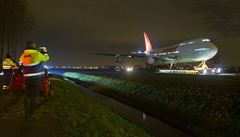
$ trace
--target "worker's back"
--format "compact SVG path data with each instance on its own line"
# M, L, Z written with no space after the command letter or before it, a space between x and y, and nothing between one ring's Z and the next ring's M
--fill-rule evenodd
M22 62L23 66L24 77L27 78L34 78L43 77L44 75L44 68L42 63L48 61L49 57L47 54L43 55L42 53L35 49L25 49L23 54L21 55L20 60Z
M13 73L12 69L17 66L16 65L11 59L11 57L8 53L6 56L6 60L5 58L2 64L3 74L4 74L3 77L3 90L11 88L10 87L10 85L12 77L12 73Z
M4 69L10 69L16 65L10 58L6 58L6 60L5 58L2 64L3 68Z

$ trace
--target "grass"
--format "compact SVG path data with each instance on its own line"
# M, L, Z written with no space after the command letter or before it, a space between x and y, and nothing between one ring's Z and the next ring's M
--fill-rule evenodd
M159 108L172 114L182 120L182 122L187 122L187 126L190 126L196 129L199 128L212 132L222 136L240 136L240 109L239 105L240 89L240 77L205 76L187 75L169 75L161 74L163 75L149 74L133 75L127 74L98 74L92 75L77 73L65 73L66 76L78 79L78 80L92 83L111 90L126 97L135 98L144 102L149 102L158 105Z
M81 92L75 87L69 84L64 81L59 79L53 78L51 82L52 86L50 89L55 91L55 96L46 102L38 108L36 113L38 117L43 118L49 118L59 120L63 129L63 137L146 137L150 136L143 130L130 123L122 118L118 115L112 112L112 111Z

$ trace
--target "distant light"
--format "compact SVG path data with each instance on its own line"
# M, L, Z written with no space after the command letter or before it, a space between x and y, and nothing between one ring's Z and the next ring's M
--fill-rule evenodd
M204 69L203 72L204 75L207 74L207 69Z
M133 67L127 67L126 70L128 72L132 72L133 71Z
M218 68L217 71L217 73L221 73L222 69L220 68Z
M209 42L211 40L209 39L202 39L203 42Z
M115 70L118 72L119 72L121 71L121 67L117 66L116 68L115 66Z
M212 73L215 73L216 71L215 67L213 70L212 68Z

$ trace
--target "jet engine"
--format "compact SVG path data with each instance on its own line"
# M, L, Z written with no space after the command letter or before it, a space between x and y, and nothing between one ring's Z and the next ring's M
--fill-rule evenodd
M123 61L123 57L122 56L118 54L118 55L115 56L115 62L120 63L124 62Z
M148 57L145 62L146 64L150 65L154 64L155 60L154 58L150 57Z

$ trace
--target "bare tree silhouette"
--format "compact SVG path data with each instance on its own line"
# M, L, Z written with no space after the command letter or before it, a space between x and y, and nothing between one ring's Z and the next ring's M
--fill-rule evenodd
M18 43L21 38L31 27L34 23L33 18L27 7L27 1L25 0L0 0L0 61L2 61L4 56L6 53L11 54L15 59L16 57L16 52Z

